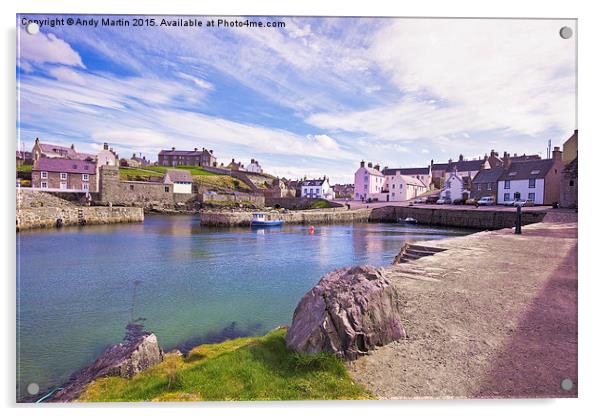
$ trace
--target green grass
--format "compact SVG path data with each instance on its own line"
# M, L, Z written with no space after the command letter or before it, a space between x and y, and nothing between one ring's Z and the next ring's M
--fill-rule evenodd
M143 168L149 170L163 174L168 170L175 169L183 170L187 170L194 176L217 176L218 174L206 171L202 167L196 166L180 166L174 167L152 166Z
M329 208L330 206L330 205L327 201L323 200L320 200L313 202L310 207L310 209L318 209Z
M285 329L277 329L264 336L235 339L218 344L205 344L194 349L185 357L167 353L163 362L127 380L119 377L108 377L97 380L87 387L80 397L79 401L95 402L104 401L221 401L244 400L370 399L375 397L361 386L354 383L348 374L342 361L332 354L302 355L287 349L284 341Z
M21 165L16 167L17 172L31 172L33 166L31 165Z

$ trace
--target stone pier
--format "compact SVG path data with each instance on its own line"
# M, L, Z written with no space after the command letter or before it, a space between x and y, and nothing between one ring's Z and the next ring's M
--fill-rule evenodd
M142 208L138 207L109 207L97 206L91 207L64 206L60 207L48 207L26 208L18 209L16 219L16 231L39 228L51 228L57 226L57 220L61 220L63 226L83 225L140 222L144 221L144 213Z

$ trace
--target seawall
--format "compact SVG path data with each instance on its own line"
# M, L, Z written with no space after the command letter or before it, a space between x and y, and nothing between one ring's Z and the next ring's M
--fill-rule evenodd
M272 217L282 219L287 224L329 224L351 222L368 222L370 217L371 209L349 210L345 209L335 208L336 209L312 210L281 213L276 212L272 213ZM207 211L201 211L200 216L201 224L215 226L249 226L252 218L252 212L229 212Z
M488 229L498 229L515 227L516 214L515 210L501 209L479 209L471 208L463 209L425 208L394 206L385 206L385 207L350 210L343 208L299 211L283 213L273 212L272 217L284 220L285 224L323 224L364 222L393 223L400 219L410 217L414 218L422 225L457 227L483 230ZM252 212L200 211L201 224L215 226L249 226L252 216ZM521 216L523 225L541 222L546 214L546 210L531 210L522 212Z
M92 207L45 207L17 209L16 226L17 231L38 228L51 228L56 226L58 219L61 219L64 226L80 225L124 223L135 222L140 222L144 220L144 213L142 207L111 207L96 206Z
M416 219L420 225L443 226L467 228L486 230L484 229L494 229L511 228L515 226L516 215L516 211L507 209L475 208L455 209L445 208L390 206L386 206L373 209L370 216L370 222L397 222L398 219L404 219L408 217ZM546 214L547 210L524 210L521 214L522 224L526 225L541 222Z

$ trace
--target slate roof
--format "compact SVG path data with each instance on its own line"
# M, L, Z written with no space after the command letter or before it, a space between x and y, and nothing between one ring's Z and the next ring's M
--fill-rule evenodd
M87 161L57 158L41 158L34 162L32 170L37 171L59 172L70 173L79 173L96 174L96 163Z
M168 170L165 175L164 179L164 183L168 183L185 182L192 183L193 179L191 173L186 170Z
M420 180L411 176L405 175L401 175L405 182L410 185L413 185L422 187L426 187L426 185Z
M301 186L312 186L310 187L318 186L322 186L325 180L326 179L310 179L312 180L307 180L303 181Z
M470 160L456 161L451 163L451 165L448 163L443 163L433 164L433 170L442 170L448 172L453 172L457 168L457 172L478 171L481 167L485 160L481 159L476 160Z
M526 161L512 162L507 170L500 176L499 181L508 180L540 179L545 177L548 172L553 166L555 162L553 159L542 159L538 160L530 160ZM514 171L517 174L511 175ZM534 171L539 171L536 173L531 173Z
M158 155L167 156L188 156L190 157L201 156L204 154L208 154L212 156L212 155L209 151L205 149L206 150L196 150L198 151L190 150L192 151L184 150L161 150Z
M386 175L396 175L398 171L400 175L428 175L429 173L429 167L425 167L427 168L388 168L383 170L383 174Z
M488 183L497 182L500 177L503 173L503 166L499 166L493 168L480 170L472 180L473 183Z

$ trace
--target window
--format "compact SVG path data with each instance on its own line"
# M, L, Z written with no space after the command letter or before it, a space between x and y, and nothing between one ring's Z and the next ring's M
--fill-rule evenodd
M87 174L82 174L82 180L84 181L88 181L89 179L89 175Z
M48 172L44 171L42 171L41 174L41 178L43 179L47 179L48 177Z
M392 184L392 189L395 189L395 184Z
M504 183L504 189L510 189L510 180L505 180Z
M164 190L167 194L169 191L169 186L165 186L164 189Z
M487 186L487 190L490 191L492 190L492 183L488 183Z
M574 181L572 180L569 181L569 186L572 186L570 187L574 186Z
M66 180L67 178L67 173L60 173L60 179L62 180Z
M88 190L89 188L89 184L87 183L82 183L82 189L84 190Z
M41 182L41 188L46 188L48 187L47 182Z
M134 186L132 183L130 186L130 190L134 190Z
M481 184L477 184L477 191L481 191Z
M535 188L536 182L537 181L533 178L531 178L529 179L529 183L528 187L531 188Z
M510 193L504 193L504 201L510 201Z
M528 195L528 199L534 201L535 199L535 193L529 193Z

